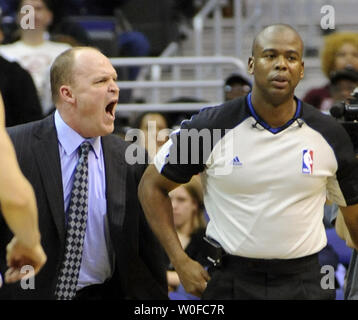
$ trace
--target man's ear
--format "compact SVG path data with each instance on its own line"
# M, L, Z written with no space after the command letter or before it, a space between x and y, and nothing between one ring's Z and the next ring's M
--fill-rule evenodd
M62 100L68 103L73 104L75 101L75 97L72 90L70 86L66 85L62 85L59 90L59 94Z
M250 58L249 56L248 63L248 73L252 75L253 75L254 71L254 58L252 55Z
M300 75L300 79L303 79L304 75L304 61L302 61L301 64L302 67Z
M47 10L46 23L47 27L49 27L53 22L53 14L51 10L47 9L45 10Z

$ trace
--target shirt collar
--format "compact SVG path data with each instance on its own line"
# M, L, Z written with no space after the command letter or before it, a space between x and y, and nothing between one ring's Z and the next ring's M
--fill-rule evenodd
M259 116L256 112L252 104L251 97L252 93L251 92L246 96L246 100L249 107L251 113L255 120L266 129L274 134L280 132L288 127L301 116L302 112L301 100L294 96L294 98L296 101L296 110L294 115L292 119L290 119L287 123L280 127L276 128L271 128L269 124L268 124L262 119Z
M85 141L89 141L92 146L94 152L97 159L98 159L101 153L101 137L89 138L84 138L64 122L57 109L55 112L55 125L57 132L59 142L65 151L66 155L70 155L77 150L80 145Z

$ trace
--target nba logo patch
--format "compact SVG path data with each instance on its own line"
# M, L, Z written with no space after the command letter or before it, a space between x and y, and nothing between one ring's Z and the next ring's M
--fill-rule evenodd
M313 150L308 149L304 149L303 151L302 158L302 173L307 174L312 174L313 172Z

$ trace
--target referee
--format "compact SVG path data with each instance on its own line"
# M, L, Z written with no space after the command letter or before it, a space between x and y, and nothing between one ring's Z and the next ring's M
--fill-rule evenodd
M177 272L186 291L205 299L335 299L335 290L321 286L322 276L318 259L318 252L325 247L327 242L323 221L324 204L327 198L339 205L354 243L358 246L358 167L350 139L344 129L332 118L327 116L295 97L294 90L304 75L303 44L301 37L291 26L278 24L266 27L254 39L248 65L249 73L254 76L252 92L247 95L214 107L204 109L190 120L183 121L179 130L173 133L154 159L154 165L149 166L142 178L139 189L140 200L152 228L160 240ZM182 249L174 228L170 202L167 193L199 173L202 179L204 190L204 203L210 219L207 227L206 236L219 247L223 259L209 273L197 262L190 259Z

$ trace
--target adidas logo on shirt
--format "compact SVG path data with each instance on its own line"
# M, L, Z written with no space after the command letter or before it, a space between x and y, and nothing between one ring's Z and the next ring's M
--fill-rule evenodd
M241 163L238 157L239 156L236 156L232 161L232 165L235 166L241 166L242 165L242 161Z

